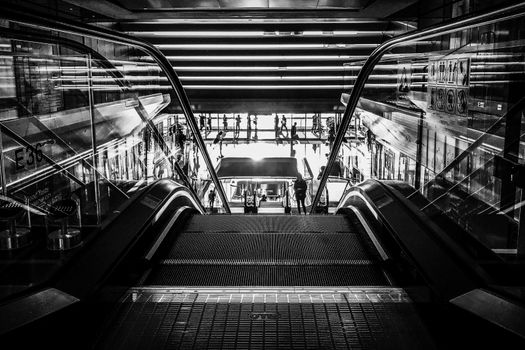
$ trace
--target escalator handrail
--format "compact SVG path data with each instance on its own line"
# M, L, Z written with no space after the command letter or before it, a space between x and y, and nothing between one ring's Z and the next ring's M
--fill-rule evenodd
M20 24L39 27L39 29L44 29L56 31L103 40L123 45L131 46L139 49L150 55L155 61L166 76L176 94L187 122L191 129L198 147L202 154L209 172L222 200L226 214L231 212L224 189L218 178L213 166L212 162L192 111L190 103L180 80L169 61L154 45L140 39L108 29L68 20L47 15L44 17L33 13L29 13L27 8L23 8L10 4L2 9L1 17Z
M321 178L311 209L311 214L313 214L327 180L330 171L337 158L340 148L354 112L369 76L386 51L395 46L429 38L439 35L444 35L459 30L469 29L476 26L485 25L508 20L525 15L525 2L522 2L497 9L486 11L480 14L469 15L457 18L420 30L413 31L405 34L400 35L386 41L377 47L370 55L362 67L356 79L346 107L326 166Z
M383 208L393 202L396 204L396 213L400 211L404 212L411 218L412 222L410 225L414 224L428 234L428 238L436 244L436 248L438 248L447 254L451 260L455 262L468 277L465 282L470 281L471 287L477 284L486 287L494 284L494 279L479 263L474 257L457 242L446 234L437 224L431 221L421 212L417 210L410 201L388 185L373 179L369 179L359 185L352 188L344 196L339 204L336 212L344 208L348 200L357 193L371 212L374 218L388 230L395 240L402 248L413 263L420 264L415 260L414 252L407 250L406 239L401 239L400 235L401 231L407 232L408 222L402 222L402 229L400 229L399 222L397 227L393 226L386 218L383 212ZM382 196L370 197L364 188L381 190ZM495 254L493 255L494 261L500 262L501 260ZM435 276L436 280L440 280L440 276Z

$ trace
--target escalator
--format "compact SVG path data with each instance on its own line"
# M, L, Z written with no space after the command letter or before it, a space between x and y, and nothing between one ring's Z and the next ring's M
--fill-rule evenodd
M108 349L170 348L176 344L185 349L270 347L275 348L345 348L355 347L384 348L396 344L405 348L434 348L433 341L418 317L409 297L403 289L393 286L392 277L383 269L380 256L356 215L329 216L212 216L192 215L181 228L173 227L168 235L176 237L159 251L152 265L140 279L140 284L128 290L118 305L97 347Z
M343 349L347 348L418 349L511 346L524 343L520 335L521 306L514 298L493 286L520 286L501 274L503 262L481 246L460 247L410 207L410 203L391 185L369 180L347 192L334 215L204 215L187 188L163 179L145 188L124 205L102 232L89 241L45 283L38 285L0 305L0 338L3 344L15 344L21 348L43 344L57 348L116 349L211 349L226 348Z
M388 284L368 243L353 224L346 221L345 217L310 216L306 217L264 216L234 216L225 217L203 216L194 216L188 222L184 230L178 235L174 244L153 269L145 281L144 285L207 286L333 286L360 285L378 286Z
M33 58L56 65L57 74L35 76L36 82L57 79L64 89L67 127L61 128L65 112L32 110L9 103L7 116L0 124L3 173L1 179L3 210L16 205L18 215L4 218L8 238L15 241L17 224L32 240L0 252L0 342L3 348L169 349L268 348L296 349L369 348L391 349L524 348L524 260L503 260L496 250L511 251L515 248L493 249L472 238L460 221L451 221L444 210L455 192L428 199L407 184L370 180L344 190L333 215L231 215L227 197L209 155L181 83L168 60L147 43L106 30L62 21L55 21L5 9L6 22L32 34L40 27L84 39L90 37L110 45L116 56L109 59L95 55L86 46L42 33L28 38L4 29L0 35L29 47L41 40L44 44ZM221 215L204 215L204 194L213 181L224 208ZM156 81L169 81L169 88L159 84L131 86L136 70L150 72ZM180 123L194 134L181 146L167 130ZM72 232L77 232L75 244L56 248L48 243L57 231L67 244ZM28 52L7 52L13 70ZM327 187L320 184L312 204L313 213ZM74 50L76 55L52 57L57 48ZM75 202L62 216L55 213L64 201ZM137 49L152 56L148 62L135 61ZM515 169L499 168L506 179ZM480 24L471 18L464 28ZM173 114L181 110L186 123ZM521 200L510 207L522 208ZM327 214L330 199L325 195ZM328 181L329 170L321 181ZM77 86L70 81L85 81Z

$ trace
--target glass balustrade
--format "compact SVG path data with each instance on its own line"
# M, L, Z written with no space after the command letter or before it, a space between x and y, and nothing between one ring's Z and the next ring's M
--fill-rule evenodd
M2 21L0 26L0 159L2 172L0 178L0 216L2 227L0 234L0 298L47 281L75 253L76 249L97 235L100 229L119 213L121 206L140 193L145 186L159 179L172 179L190 189L204 204L206 189L212 181L202 154L189 127L178 98L163 70L157 64L143 61L144 53L133 47L100 40ZM74 238L62 239L64 232Z
M524 167L523 119L524 109L523 88L525 81L525 37L522 29L525 25L525 20L521 15L509 20L499 21L495 18L487 24L397 44L382 56L372 72L362 92L353 118L359 118L367 130L367 142L372 155L373 177L383 180L401 180L416 188L418 193L408 194L421 211L433 217L438 212L444 214L482 243L503 257L512 259L525 253L525 235L521 233L525 223L525 215L523 211ZM368 84L379 76L393 82L379 87ZM343 100L348 101L348 95L344 95Z

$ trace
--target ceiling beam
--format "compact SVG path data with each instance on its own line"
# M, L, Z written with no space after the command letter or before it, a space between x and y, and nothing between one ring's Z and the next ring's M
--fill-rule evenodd
M374 17L370 16L369 12L363 13L364 10L360 11L344 9L322 8L318 8L309 10L299 9L270 9L261 10L241 9L234 10L230 9L183 9L174 11L164 10L139 10L131 12L131 15L122 16L121 19L140 21L166 19L192 22L196 20L208 20L215 21L219 18L224 21L251 22L259 22L300 21L313 23L320 21L339 21L348 22L365 19L373 20L384 18L384 16ZM83 0L76 0L80 2Z

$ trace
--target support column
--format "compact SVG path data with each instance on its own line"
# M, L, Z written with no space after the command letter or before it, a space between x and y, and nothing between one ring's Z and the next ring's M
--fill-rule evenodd
M420 117L418 122L418 126L417 139L416 143L417 145L416 158L415 181L414 186L416 190L419 190L421 186L421 171L422 149L422 140L423 126L424 112L421 112Z

